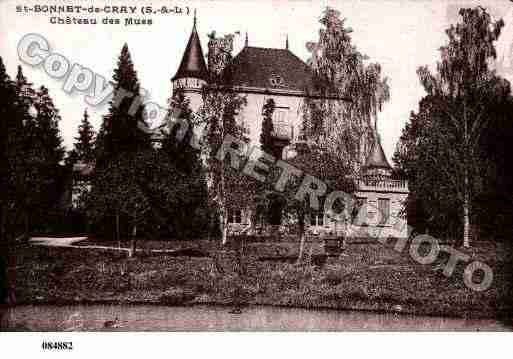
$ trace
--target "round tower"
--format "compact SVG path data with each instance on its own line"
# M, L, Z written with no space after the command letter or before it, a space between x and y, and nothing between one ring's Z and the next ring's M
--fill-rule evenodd
M194 13L193 28L179 67L174 77L171 79L173 87L173 91L179 89L183 90L184 94L189 98L192 110L197 110L201 104L201 90L203 86L207 84L208 78L208 72L203 53L200 40L196 28L197 24L196 13Z

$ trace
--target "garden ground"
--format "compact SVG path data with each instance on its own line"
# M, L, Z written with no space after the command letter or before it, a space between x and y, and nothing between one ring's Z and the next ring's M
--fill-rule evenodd
M451 277L443 276L442 269L449 256L441 256L433 265L421 265L412 260L406 249L401 254L393 250L393 243L383 244L369 242L348 244L340 257L317 260L322 250L319 240L312 237L307 244L305 261L300 265L295 264L298 248L298 242L246 243L241 258L235 248L221 248L218 242L202 240L186 241L138 241L139 251L135 257L129 258L126 250L117 250L117 242L88 239L67 247L39 246L26 243L16 247L13 252L16 260L10 269L15 279L16 303L150 303L172 305L207 303L234 305L252 304L324 308L390 311L415 314L472 317L502 317L510 315L512 293L510 285L511 251L503 245L490 242L478 242L467 252L473 260L485 262L492 268L494 275L493 285L487 290L478 293L466 287L463 280L464 264L459 264ZM129 242L122 242L122 247L129 248Z

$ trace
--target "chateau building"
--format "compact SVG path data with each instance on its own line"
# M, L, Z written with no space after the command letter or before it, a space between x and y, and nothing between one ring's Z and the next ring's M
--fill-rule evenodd
M235 92L246 98L247 102L240 114L240 124L250 143L258 146L262 122L262 110L268 99L273 99L275 104L273 116L274 140L278 156L286 156L287 150L300 140L300 131L303 101L313 88L314 73L309 66L288 49L288 37L284 49L254 47L249 45L246 34L245 46L232 60L228 55L232 49L232 37L209 40L209 69L219 75L228 83ZM309 219L309 230L314 233L345 231L347 234L357 236L373 230L379 230L383 236L406 236L406 220L400 215L408 193L408 186L405 180L391 180L391 168L384 153L379 140L373 142L357 182L358 186L356 194L361 207L357 225L339 226L325 213ZM178 69L172 80L173 89L181 89L189 99L192 110L197 110L202 104L201 88L209 83L209 73L197 30L196 16L194 19L193 28ZM245 211L229 211L229 220L230 228L235 231L249 224L249 214ZM367 219L362 219L363 214Z

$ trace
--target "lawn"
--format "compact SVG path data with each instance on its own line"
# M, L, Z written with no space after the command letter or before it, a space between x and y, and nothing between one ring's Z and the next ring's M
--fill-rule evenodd
M306 245L306 262L298 266L293 260L298 250L298 243L285 241L274 243L246 243L241 262L234 248L221 248L217 242L203 240L195 241L138 241L139 248L145 249L134 258L128 258L125 252L84 248L39 247L30 245L22 245L17 248L15 273L17 302L22 303L115 302L178 305L199 303L234 304L258 304L320 308L376 310L419 314L476 317L495 317L509 314L512 295L510 284L511 254L502 246L487 242L477 243L468 253L472 259L486 262L494 271L493 285L486 291L476 292L467 288L463 281L464 264L457 266L454 274L447 279L440 268L447 258L442 256L434 265L421 265L413 261L406 250L398 254L390 244L368 243L348 244L341 257L329 258L325 263L308 260L319 255L322 251L319 241L313 239ZM180 249L193 248L199 250L200 256L174 256L148 251L152 249ZM118 245L117 243L92 239L82 244Z

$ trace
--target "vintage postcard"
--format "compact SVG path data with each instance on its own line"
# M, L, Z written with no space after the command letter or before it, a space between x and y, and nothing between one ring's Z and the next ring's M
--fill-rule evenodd
M513 145L513 1L424 1L420 0L260 1L0 0L0 273L1 287L0 327L2 332L199 332L512 331ZM40 351L74 350L73 341L49 340L40 343Z

